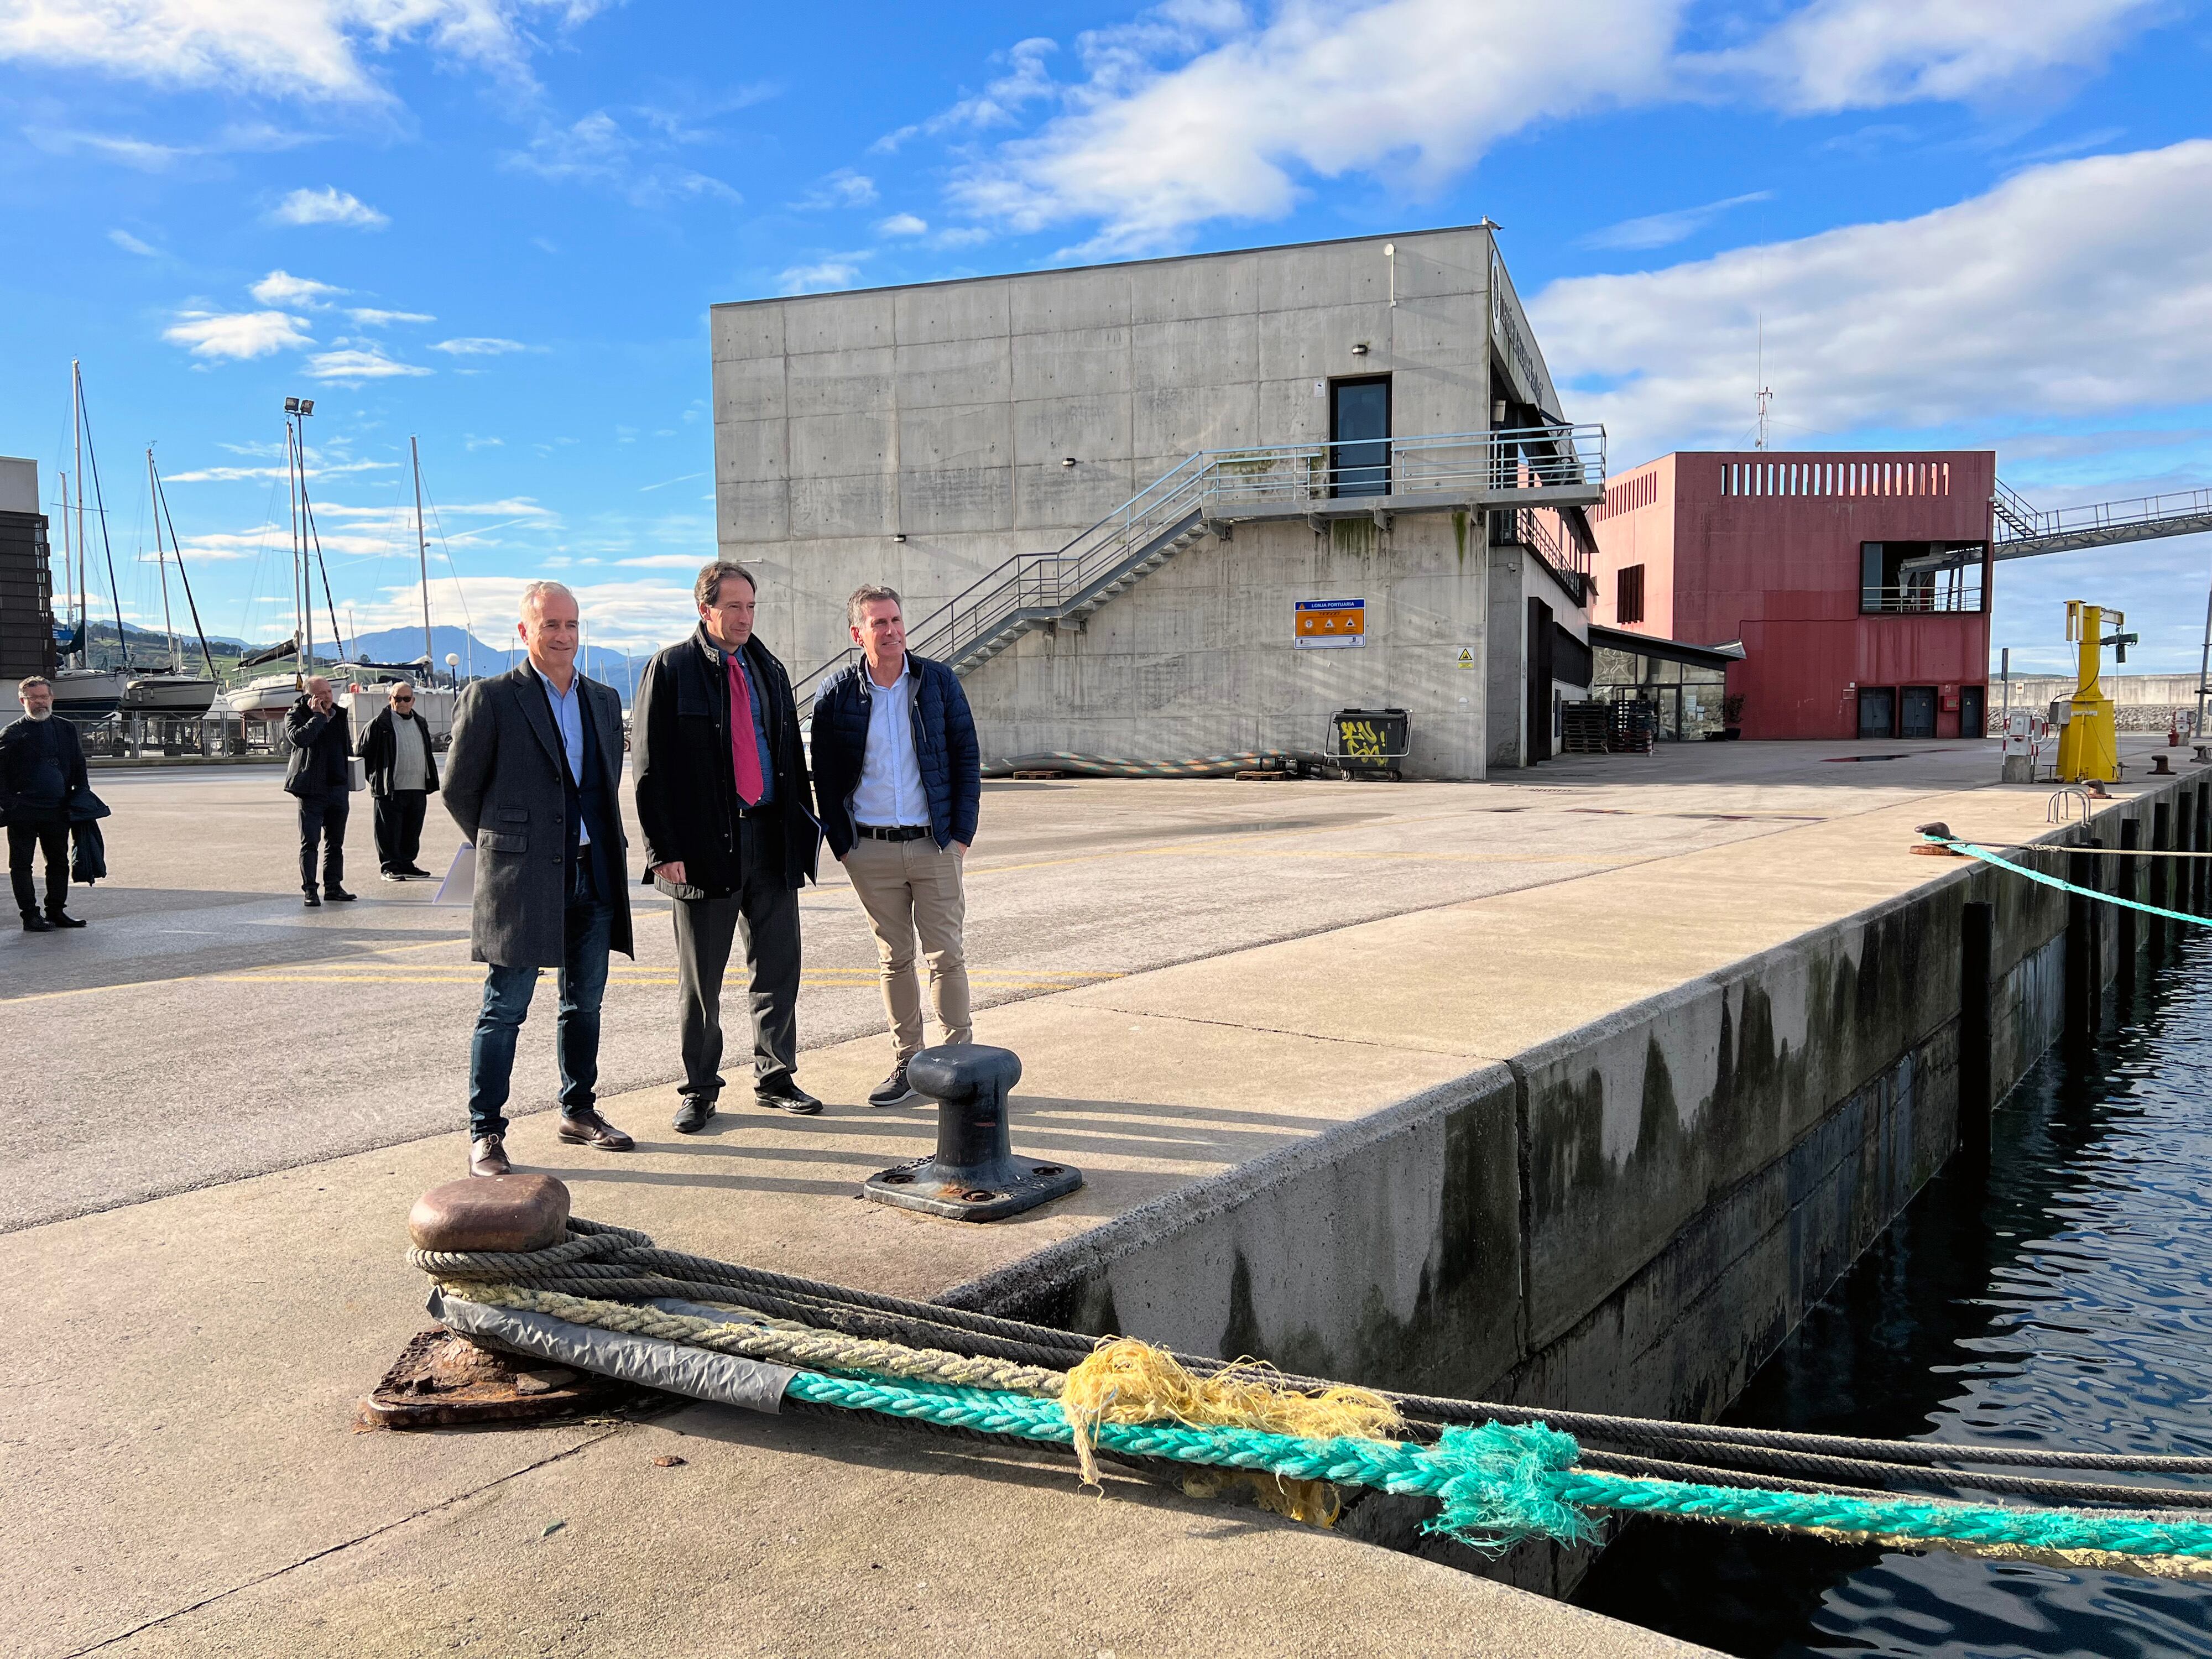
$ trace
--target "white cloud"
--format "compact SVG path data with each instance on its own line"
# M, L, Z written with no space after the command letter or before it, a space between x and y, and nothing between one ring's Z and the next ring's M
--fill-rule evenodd
M387 378L427 376L435 372L428 368L397 362L386 356L380 347L373 344L367 348L321 352L309 358L306 372L317 381L353 383Z
M2212 140L2193 140L2161 149L2058 163L2020 173L1985 195L1908 220L1854 226L1647 273L1559 280L1530 306L1532 322L1574 418L1607 422L1616 460L1624 466L1665 447L1740 442L1753 413L1754 343L1763 313L1765 370L1778 416L1811 432L1892 431L1956 423L1975 431L2022 419L2200 404L2212 379L2212 244L2203 229L2203 205L2212 199Z
M1970 100L2057 69L2096 68L2127 33L2148 23L2161 8L2158 0L1814 0L1746 48L1682 59L1685 72L1729 79L1747 76L1784 108L1802 112L1830 112L1929 100Z
M464 437L465 449L471 453L480 448L499 447L504 447L504 440L496 436L481 436L467 433Z
M204 482L233 482L258 479L275 479L288 477L287 468L280 466L255 467L216 466L162 475L164 485ZM311 449L307 475L311 480L371 471L396 469L398 464L393 461L319 462ZM282 453L271 445L269 453ZM237 449L241 447L227 445L223 447Z
M877 199L878 191L872 179L849 168L840 168L825 176L806 196L791 205L804 210L816 210L836 208L854 208L869 205Z
M244 0L35 0L0 11L0 58L174 86L215 86L293 96L361 101L387 98L362 62L362 51L383 52L403 42L421 41L441 58L474 64L510 81L526 82L527 25L539 14L571 26L598 10L597 0L286 0L272 4Z
M349 290L311 279L294 276L279 268L250 286L249 292L264 305L293 307L308 309L325 308L331 297L345 294Z
M276 222L297 226L330 224L360 228L383 228L390 223L389 216L349 193L331 186L319 191L298 188L283 198L270 216Z
M1199 222L1279 218L1299 200L1301 178L1376 171L1401 188L1432 189L1475 161L1492 142L1534 121L1657 96L1663 85L1676 9L1668 0L1502 0L1478 8L1461 0L1388 0L1352 11L1290 4L1255 28L1237 12L1188 23L1165 11L1079 41L1090 78L1061 90L1064 111L1036 136L1016 140L955 179L954 198L978 215L1026 231L1074 218L1099 222L1090 252L1129 252L1170 244ZM1171 71L1156 66L1163 54L1187 58Z
M306 320L276 309L249 313L222 313L198 311L180 312L178 321L164 331L164 339L190 347L193 356L210 359L250 359L314 343L306 332Z
M453 356L495 356L529 349L523 343L495 337L461 337L433 343L431 348Z
M2038 76L2084 67L2160 14L2160 0L1814 0L1743 46L1687 54L1678 45L1688 0L1385 0L1324 6L1316 0L1285 0L1262 16L1228 0L1170 0L1127 25L1079 36L1080 78L1054 83L1043 70L1048 41L1016 47L1016 71L981 95L878 142L887 149L918 132L1004 125L1037 103L1054 112L1041 128L963 163L951 183L952 200L981 220L1024 233L1068 222L1096 226L1081 253L1121 253L1180 245L1202 222L1276 219L1292 210L1313 179L1368 175L1395 192L1431 192L1471 167L1498 142L1547 120L1674 101L1753 101L1802 112L1884 106L1908 100L1984 99Z
M1578 240L1580 246L1622 250L1646 250L1671 245L1688 239L1732 208L1771 198L1772 191L1761 191L1729 198L1695 207L1629 219L1589 234Z
M630 133L611 114L601 109L565 127L548 125L540 129L524 150L507 153L502 165L556 181L583 184L614 190L641 208L658 208L674 201L707 198L735 204L743 200L738 192L718 179L653 156L672 150L684 138L667 136L642 140Z
M109 230L108 239L115 246L125 252L143 257L158 257L158 250L127 231L118 228Z
M347 315L359 326L375 327L398 324L428 324L436 321L434 315L408 312L362 307L348 309Z
M568 583L578 599L591 647L640 653L683 640L697 624L689 586L639 579ZM434 577L428 585L432 611L441 624L471 618L477 640L495 651L520 645L514 630L526 576ZM380 590L354 602L356 623L364 634L392 627L421 626L423 590L419 581ZM478 674L500 666L496 656L489 664L480 652L474 665ZM582 565L595 562L580 558L572 562ZM705 560L686 560L694 568Z
M664 554L619 559L614 562L618 567L652 568L696 568L704 562L696 554Z
M52 154L64 155L83 150L144 172L161 172L191 151L180 147L139 139L127 135L27 126L23 134L35 147Z
M779 276L780 293L793 295L847 288L856 283L860 276L860 262L869 257L865 252L830 255L818 261L787 267Z
M902 212L887 217L878 223L876 228L879 234L890 237L907 237L924 235L928 230L927 222L915 215Z
M891 153L917 134L933 136L959 129L982 130L1013 125L1027 105L1054 97L1060 90L1049 75L1045 61L1058 50L1055 41L1036 36L1017 43L1001 57L1010 72L990 82L982 93L964 99L926 121L904 126L876 140L870 149L878 153Z

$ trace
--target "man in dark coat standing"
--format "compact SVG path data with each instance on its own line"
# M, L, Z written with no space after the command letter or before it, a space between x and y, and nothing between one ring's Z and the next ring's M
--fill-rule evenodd
M541 968L557 969L560 1000L556 1032L561 1140L621 1152L635 1144L595 1109L600 1012L611 949L635 957L618 795L623 753L620 702L613 688L586 678L574 665L581 628L575 597L559 583L533 580L524 590L519 629L528 658L518 669L470 685L458 707L441 799L476 853L471 957L490 963L470 1054L471 1173L485 1176L512 1172L502 1146L515 1045Z
M356 896L343 887L344 839L349 809L351 749L347 718L337 705L329 680L313 675L305 681L305 691L287 715L286 736L292 750L283 787L298 799L301 880L306 908L319 908L324 896L334 902L350 902ZM316 865L318 844L321 844L322 897L317 894Z
M720 991L734 937L741 939L749 975L755 1098L761 1106L797 1114L818 1113L821 1103L797 1084L795 1004L801 974L798 890L814 876L819 839L792 687L783 665L753 634L757 583L744 565L718 561L702 568L694 586L700 625L690 638L658 653L648 665L635 699L633 724L638 814L656 887L672 896L679 981L680 1035L685 1078L674 1127L696 1133L714 1115L723 1084Z
M83 921L68 915L65 908L70 876L70 843L71 805L89 794L87 767L76 730L68 720L53 715L52 684L41 677L21 680L17 690L25 714L0 731L0 817L6 823L11 883L26 933L83 927ZM42 852L46 866L46 902L43 915L38 906L34 880L35 860Z
M404 679L388 687L389 705L371 721L363 734L359 750L373 802L374 828L382 878L394 882L431 874L416 864L428 794L439 789L439 778L428 724L415 710L416 688Z

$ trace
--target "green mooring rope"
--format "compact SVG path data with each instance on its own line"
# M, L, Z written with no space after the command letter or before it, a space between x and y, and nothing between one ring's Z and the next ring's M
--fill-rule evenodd
M1243 1428L1100 1423L1094 1436L1102 1449L1440 1498L1443 1510L1426 1528L1488 1553L1534 1536L1579 1544L1597 1537L1596 1510L1972 1548L2161 1559L2212 1558L2212 1524L2140 1515L2020 1508L1832 1493L1772 1491L1620 1476L1574 1467L1580 1452L1576 1438L1539 1424L1447 1428L1436 1445L1346 1438L1308 1440ZM993 1390L800 1372L792 1377L787 1392L802 1401L900 1416L945 1426L1054 1444L1070 1444L1073 1430L1058 1401Z
M1923 833L1923 841L1954 850L2057 890L2133 909L2154 916L2197 926L2212 927L2212 917L2191 915L2079 885L2008 860L1986 848L1951 836ZM2051 850L2073 850L2055 847Z

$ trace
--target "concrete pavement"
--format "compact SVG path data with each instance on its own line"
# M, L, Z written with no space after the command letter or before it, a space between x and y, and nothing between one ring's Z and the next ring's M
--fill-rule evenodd
M390 1143L332 1157L317 1109L338 1084L295 1039L346 1029L331 980L259 991L251 964L176 981L181 998L289 998L294 1042L196 1050L197 1076L161 1071L169 1028L128 952L58 961L81 994L3 1006L14 1066L18 1121L40 1115L26 1079L94 1040L199 1115L124 1121L12 1161L67 1176L91 1149L108 1188L46 1192L83 1212L0 1237L0 1261L18 1291L20 1376L0 1400L10 1505L0 1506L0 1554L17 1589L0 1615L0 1650L28 1654L120 1653L845 1653L924 1639L1022 1653L1668 1652L1669 1644L1423 1561L1125 1483L1106 1504L1078 1494L1066 1465L796 1417L769 1423L701 1407L653 1425L404 1436L348 1434L347 1413L422 1320L422 1281L400 1261L407 1203L459 1165L459 1130L404 1139L408 1107L362 1120ZM1601 769L1548 769L1534 786L1093 785L1009 797L1000 864L979 857L973 904L1024 915L994 949L1035 981L981 1025L1025 1058L1016 1145L1080 1163L1091 1182L1077 1197L1000 1227L964 1227L860 1203L857 1177L929 1144L925 1113L845 1108L805 1122L739 1109L695 1140L665 1133L665 1084L611 1102L642 1144L624 1159L559 1147L542 1115L518 1126L517 1158L572 1182L580 1213L643 1227L676 1246L909 1293L935 1296L1277 1148L1474 1074L1546 1036L1958 867L1905 853L1923 813L1985 836L2040 830L2045 790L1951 791L1994 769L1990 757L1940 744L1896 763L1836 765L1790 752L1761 784L1756 745L1714 745ZM220 1186L161 1166L248 1067L266 1066L297 1092L265 1171ZM882 1040L868 1030L810 1051L806 1077L833 1103L854 1101L883 1067ZM466 969L446 989L374 982L414 1039L466 1015ZM272 929L265 961L301 947L251 896L207 901L231 946ZM88 1038L48 1030L58 1012L110 998L132 1012ZM336 936L353 965L391 950L348 915ZM362 1095L416 1093L416 1073L393 1079L387 1045ZM389 923L453 930L438 914L392 902ZM118 1170L166 1197L131 1203L112 1184ZM638 1025L666 1043L665 1007L640 1004ZM1170 836L1127 789L1153 790Z

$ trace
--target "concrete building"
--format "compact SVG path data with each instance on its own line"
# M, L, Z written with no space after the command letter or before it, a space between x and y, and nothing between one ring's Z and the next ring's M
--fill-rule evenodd
M0 456L0 711L16 708L15 685L19 679L32 675L52 675L57 670L52 609L52 599L47 520L40 509L36 461Z
M1895 453L1676 453L1615 477L1590 518L1597 547L1595 623L1631 633L1709 647L1741 643L1743 660L1727 666L1727 694L1743 697L1739 723L1745 738L1978 737L1985 730L1995 454L1981 451ZM1721 726L1717 710L1683 714L1684 735Z
M862 582L887 582L903 594L912 647L961 671L994 758L1062 750L1161 761L1246 750L1322 750L1340 709L1405 709L1413 775L1470 778L1549 753L1559 702L1587 686L1588 524L1603 483L1602 432L1569 425L1487 227L716 306L712 318L719 548L760 571L763 635L791 665L801 694L847 649L844 600Z

